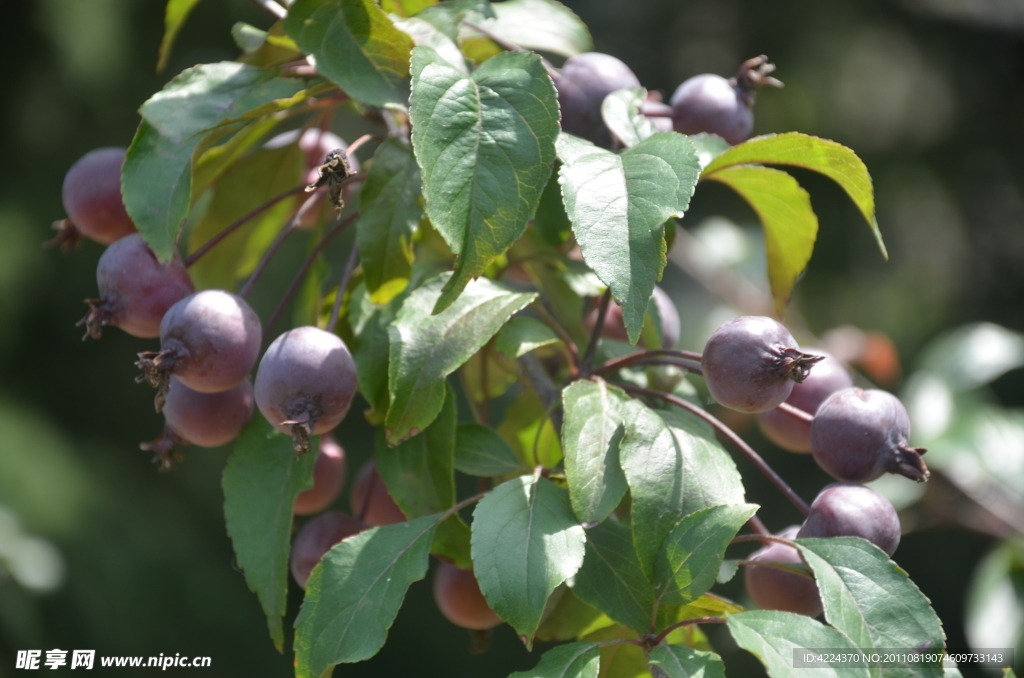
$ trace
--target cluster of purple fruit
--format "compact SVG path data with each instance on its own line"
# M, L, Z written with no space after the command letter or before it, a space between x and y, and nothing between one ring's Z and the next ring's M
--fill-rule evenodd
M890 471L921 482L930 475L921 457L924 449L909 446L910 424L906 410L897 398L881 390L856 388L842 364L824 352L804 353L786 328L772 318L745 316L726 322L711 335L702 354L701 367L709 392L719 404L738 411L757 414L763 432L779 446L792 452L811 453L820 467L839 481L824 488L816 497L802 526L791 526L776 536L787 538L855 536L864 538L891 555L899 544L901 527L895 509L884 497L862 485ZM746 586L751 597L761 608L786 610L815 616L823 610L813 580L779 568L752 566L746 569ZM802 561L796 548L774 541L752 555L751 560L795 565Z

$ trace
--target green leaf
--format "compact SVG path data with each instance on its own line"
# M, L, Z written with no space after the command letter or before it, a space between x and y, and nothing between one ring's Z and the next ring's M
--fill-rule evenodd
M535 641L547 642L571 640L580 636L597 621L602 618L607 619L602 613L580 600L569 587L564 586L557 589L549 601L549 609L535 635ZM552 607L550 603L557 595L557 600Z
M165 25L164 34L159 47L159 54L156 70L159 74L165 69L170 56L170 52L178 33L189 15L199 0L168 0L165 10Z
M428 21L418 17L399 19L392 17L395 26L412 38L416 46L422 46L432 48L449 64L461 72L466 74L470 72L464 56L458 45L447 35Z
M549 468L556 466L563 457L558 432L552 423L551 416L533 389L523 389L506 410L505 418L499 426L498 431L509 443L519 458L524 461L528 468L532 468L539 464Z
M409 55L413 45L412 39L396 27L374 0L295 0L284 23L285 29L304 52L314 58L319 73L341 87L347 94L368 105L381 106L390 103L404 104L406 97L406 79L409 73Z
M730 150L733 147L721 137L708 133L700 133L695 135L688 135L688 138L695 147L699 161L702 170L708 166L714 159L726 151Z
M284 651L283 617L286 611L291 533L295 499L300 492L312 486L312 473L318 451L316 443L308 454L298 457L294 454L290 437L274 430L263 417L257 416L246 427L237 440L223 472L222 485L225 497L224 508L228 534L231 538L238 565L244 573L248 587L256 593L266 616L271 637L277 650Z
M581 19L566 6L554 0L508 0L491 4L496 18L483 21L482 26L499 37L522 47L561 55L567 58L593 49L593 42L587 27Z
M481 21L487 17L493 18L494 14L490 0L446 0L442 2L433 4L417 13L417 17L427 21L453 41L461 44L459 35L462 28L462 20ZM465 45L461 45L464 50Z
M876 221L872 180L862 160L850 149L835 142L795 132L774 135L768 135L751 139L717 156L703 171L702 178L709 178L714 173L727 167L757 163L773 165L786 165L800 167L820 173L836 181L851 198L869 224L884 257L889 258Z
M654 591L644 574L634 549L629 528L613 520L609 520L587 530L586 554L583 564L573 581L573 591L583 601L604 613L614 621L643 633L650 630L656 604Z
M521 316L511 319L499 332L495 341L495 350L509 360L517 358L541 347L559 343L560 339L554 331L547 325L535 319Z
M735 190L752 208L763 225L770 286L777 310L780 314L789 301L797 278L810 260L818 229L818 220L812 208L809 195L791 175L779 170L757 166L742 166L722 169L708 175L708 179L720 182Z
M489 60L468 76L450 65L433 49L418 46L413 52L411 112L414 150L422 170L427 216L457 256L454 272L433 310L440 313L454 301L470 280L480 274L521 235L535 212L554 160L554 140L558 132L558 108L556 91L538 56L531 53L504 53Z
M944 646L945 640L940 621L925 597L909 578L906 572L893 563L884 552L865 540L853 537L822 539L801 539L796 542L804 558L814 573L829 623L850 638L857 647L878 649L903 647L936 652ZM942 676L941 665L913 664L914 676ZM882 676L907 676L905 667L882 668Z
M431 310L449 281L452 274L443 274L426 283L407 298L388 332L390 341L389 388L391 399L385 422L388 443L394 445L416 434L430 424L440 411L444 395L444 380L482 347L512 315L531 303L537 294L517 292L502 284L483 278L470 283L458 301L439 314L432 315Z
M666 264L664 224L670 217L681 217L688 207L699 172L697 157L692 144L682 135L674 133L657 133L619 154L609 152L581 139L565 134L558 136L557 149L562 165L560 175L564 204L585 261L611 290L615 299L622 307L624 321L631 345L638 340L649 300Z
M759 506L752 504L722 505L700 510L687 515L672 531L665 540L658 555L655 567L655 588L658 593L658 604L683 605L698 598L714 584L727 547L739 530L757 510Z
M415 15L427 7L435 5L438 0L381 0L381 5L383 10L388 13L406 17Z
M547 651L534 669L510 674L509 678L598 678L600 663L599 646L595 643L577 642L559 646Z
M651 650L649 661L652 678L725 678L724 664L719 656L712 652L699 651L685 646L675 645L659 645Z
M991 382L1009 371L1024 367L1024 335L993 323L982 322L962 326L947 332L930 342L919 359L919 367L938 376L956 391L975 389Z
M584 557L585 532L573 516L567 492L544 478L522 476L503 483L485 496L476 507L472 526L472 556L476 575L482 592L491 608L517 631L529 648L540 622L547 601L553 590L578 571Z
M750 611L737 614L727 614L728 627L738 645L755 655L763 664L772 678L866 678L870 675L867 668L848 667L840 668L823 667L807 668L794 668L794 650L809 648L828 649L833 652L857 652L857 646L844 634L809 617L788 612L770 611Z
M360 283L352 292L348 302L350 327L354 336L350 347L356 367L359 392L371 407L368 417L373 424L382 423L389 404L388 375L390 343L388 329L410 292L408 288L386 304L380 305L373 304L364 284Z
M420 171L410 147L395 138L390 138L378 147L359 196L360 217L357 223L357 241L366 286L374 303L385 303L405 288L411 275L413 258L412 236L423 214L420 199Z
M199 196L222 177L245 153L262 140L276 127L279 121L271 118L264 118L249 122L232 134L233 130L221 128L216 132L205 135L193 154L195 158L192 169L192 194ZM220 139L228 134L232 135L223 143L219 143Z
M650 675L643 647L632 644L622 643L605 644L600 647L601 665L600 678L648 678ZM619 625L613 624L599 628L594 631L583 636L582 640L598 642L616 641L626 639L639 640L639 634L635 631Z
M741 479L732 460L708 430L704 428L690 415L651 410L638 401L632 399L623 405L625 433L620 449L620 460L632 495L631 516L634 542L645 574L653 581L657 556L665 539L680 520L690 513L716 505L744 503L744 493Z
M553 172L542 194L532 226L541 236L545 243L553 247L558 247L568 239L572 232L571 225L562 200L561 191L557 173Z
M247 23L239 21L232 25L231 31L231 35L237 46L246 54L250 54L255 52L264 45L268 36L268 32L257 28Z
M602 379L575 381L562 392L564 415L562 437L566 475L573 507L578 519L584 523L599 523L609 516L625 495L628 488L619 460L619 446L624 432L620 406L627 397L619 388L610 388Z
M602 119L613 135L617 139L626 147L632 147L651 136L657 131L649 119L639 111L646 98L646 92L642 89L627 88L613 92L607 95L602 103L601 110Z
M729 600L710 593L706 593L699 598L681 606L661 605L658 609L656 630L662 631L669 626L680 621L704 617L722 616L726 613L732 614L744 611L743 607ZM677 630L686 630L688 634L695 627L686 627ZM669 642L676 642L670 633Z
M972 647L1021 647L1021 641L1024 636L1024 589L1018 585L1024 572L1024 542L1019 539L1006 539L981 559L975 569L967 589L964 624L967 639Z
M459 425L457 430L454 462L456 470L469 475L484 477L491 477L528 470L521 464L510 446L494 429L480 424L468 423Z
M388 630L397 614L409 585L425 576L428 566L430 546L441 516L436 515L371 529L349 538L333 547L313 570L296 624L294 647L297 678L321 678L328 669L336 664L362 661L376 654L384 644Z

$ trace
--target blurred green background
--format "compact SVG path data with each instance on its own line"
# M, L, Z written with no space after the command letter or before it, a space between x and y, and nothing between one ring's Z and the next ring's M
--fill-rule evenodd
M1024 4L991 0L775 0L581 0L568 3L591 28L596 48L625 60L648 88L670 95L679 81L704 71L730 75L744 58L769 54L787 88L763 92L756 108L756 134L796 130L837 140L859 152L875 179L879 220L891 257L884 263L859 215L837 187L814 175L799 173L822 224L813 260L796 291L790 322L806 339L843 325L874 331L893 339L906 379L884 384L911 399L916 421L928 419L940 470L920 502L914 487L887 487L910 530L895 557L935 605L953 647L1019 642L1024 590L1024 548L1019 547L1024 489L1024 372L1010 369L1024 360L1020 336L996 330L947 347L954 358L923 350L946 330L981 320L1024 331ZM289 676L292 659L273 651L258 604L235 567L221 512L220 472L229 450L191 450L175 473L158 475L137 444L158 434L162 421L152 410L150 390L134 383L134 354L153 345L112 330L99 342L83 343L74 322L85 313L81 300L94 294L99 245L87 243L71 256L40 248L52 221L64 217L59 194L65 170L83 153L98 146L128 146L138 121L136 108L174 74L193 64L235 58L229 27L240 19L266 28L270 19L246 0L204 0L181 32L165 75L154 72L164 4L155 0L36 0L6 4L2 62L7 64L0 130L0 628L0 677L13 674L17 649L96 649L100 655L209 655L217 676ZM699 349L719 317L756 308L765 282L759 232L746 206L720 186L701 185L683 225L695 236L678 245L662 285L673 295L683 319L683 348ZM468 635L440 617L425 582L415 584L381 654L366 664L338 668L335 675L502 676L535 664L506 626L498 629L491 653L470 656ZM773 450L754 427L742 430L805 498L829 481L807 458ZM298 241L287 246L254 296L258 312L268 314L305 251ZM798 517L741 461L751 500L763 503L769 528L781 529ZM337 436L349 452L350 474L372 449L358 403ZM721 634L712 635L732 675L757 675L759 666ZM955 368L973 376L979 360L986 378L932 382ZM340 121L334 126L349 138L363 128ZM980 561L996 547L980 580L971 580ZM742 586L735 580L722 590L743 602Z

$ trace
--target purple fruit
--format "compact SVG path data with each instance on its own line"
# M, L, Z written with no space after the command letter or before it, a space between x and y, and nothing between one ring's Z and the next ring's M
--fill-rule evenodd
M693 77L680 84L671 98L675 131L686 134L710 133L720 136L733 145L740 143L748 138L753 128L753 114L751 109L754 103L756 88L768 84L781 87L781 82L768 76L775 68L764 55L745 61L736 77L728 79L712 74L704 74Z
M91 310L77 325L86 325L87 333L83 338L100 338L103 326L115 326L136 337L150 338L159 336L161 320L171 306L195 291L188 273L177 254L168 265L162 265L146 244L141 234L134 233L118 240L109 246L100 258L97 268L97 280L100 298L85 300Z
M376 471L374 459L370 459L360 468L350 492L350 503L352 512L368 524L375 526L382 526L405 522L407 518L390 495L384 482Z
M269 422L279 430L293 435L296 453L305 453L309 448L309 436L328 432L338 425L347 413L357 388L355 366L350 353L343 341L332 333L310 326L292 329L281 335L270 345L260 363L255 382L256 404Z
M293 511L294 515L308 515L318 513L331 505L337 498L344 484L346 473L346 456L343 448L328 433L320 439L319 451L313 472L313 487L300 493L296 499Z
M454 624L467 629L479 631L490 629L503 622L489 606L480 589L474 573L470 570L465 570L446 562L441 562L434 574L433 585L433 593L435 601L443 615Z
M366 530L368 526L356 519L337 511L331 511L317 516L306 523L299 532L293 542L290 559L290 569L295 580L301 588L305 589L308 580L314 568L331 548L345 539Z
M125 236L136 232L136 227L126 211L121 194L121 169L127 152L125 148L108 147L96 149L85 154L68 171L63 182L62 201L70 223L77 232L98 242L108 245Z
M815 414L820 406L832 393L852 386L852 379L842 364L828 353L819 349L806 349L810 353L825 357L813 369L803 382L794 385L786 403L811 415ZM758 422L764 435L781 448L798 453L811 453L811 423L775 408L766 412L758 414Z
M818 538L848 536L860 537L874 544L891 556L900 542L901 526L896 510L889 501L870 488L854 483L835 483L825 487L812 502L808 516L797 534L797 538Z
M611 134L602 119L601 108L606 95L620 89L641 87L639 80L626 64L614 57L603 53L589 52L570 57L564 64L556 84L562 116L561 125L565 132L587 139L600 146L610 148L612 144Z
M206 290L189 296L174 304L163 317L160 330L161 351L140 353L136 365L143 371L136 381L144 381L159 389L156 400L157 412L162 408L172 374L185 385L194 390L205 393L215 393L233 388L245 379L257 360L262 337L260 320L242 297L221 290Z
M664 103L659 100L648 100L643 103L640 110L648 119L658 132L670 132L674 129L672 120L673 110L669 105Z
M811 367L820 360L819 356L802 353L789 331L775 319L759 316L741 316L727 322L714 331L706 344L702 358L703 375L709 390L716 401L727 408L749 413L763 412L776 407L790 396L794 383L802 382L807 376Z
M815 580L777 568L765 566L747 565L744 573L747 592L756 605L762 609L787 611L814 617L818 616L823 610L822 604ZM752 554L747 560L780 563L788 565L804 565L796 548L776 542L771 542ZM798 526L792 526L776 535L783 538L793 539L799 530Z
M854 482L869 482L886 472L897 473L920 482L926 481L930 474L921 456L927 450L909 446L910 422L906 410L898 398L887 392L874 389L847 388L832 394L818 409L811 425L811 445L814 458L820 467L838 480Z

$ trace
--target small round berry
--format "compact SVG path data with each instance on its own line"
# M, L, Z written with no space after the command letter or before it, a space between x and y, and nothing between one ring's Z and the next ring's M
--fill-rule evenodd
M298 533L293 542L290 559L290 567L292 575L300 587L304 589L314 568L331 548L345 539L366 530L368 526L358 520L338 511L331 511L319 515L306 522Z
M253 385L247 378L231 389L214 393L202 393L189 388L172 376L163 410L167 425L187 442L202 447L218 447L234 440L241 432L251 417L254 408Z
M762 609L787 611L814 617L818 616L823 610L822 604L816 583L814 579L773 567L748 565L744 571L746 589L754 603ZM796 548L777 542L771 542L755 552L747 559L752 561L771 562L789 565L804 565ZM783 538L794 539L799 528L792 526L776 535Z
M818 538L848 536L860 537L874 544L891 556L900 543L901 525L895 509L890 502L872 489L855 483L835 483L825 487L812 502L808 516L797 534L797 538Z
M346 473L346 456L343 448L328 434L324 434L320 440L319 450L313 473L313 487L300 493L296 499L293 511L295 515L308 515L318 513L331 505L337 498L344 484Z
M928 480L929 472L921 456L926 450L909 446L910 424L906 410L898 398L887 392L875 389L847 388L834 393L818 408L811 425L811 443L813 457L820 467L838 480L854 482L869 482L886 472L897 473L920 482Z
M434 598L442 614L454 624L467 629L480 631L489 629L499 625L502 621L488 605L480 589L474 573L442 561L435 572L433 583Z
M820 357L802 353L789 331L775 319L759 316L740 316L725 323L713 332L705 346L702 358L702 368L705 381L712 396L718 403L731 409L749 413L763 412L776 407L790 396L794 382L802 382Z
M372 459L363 464L357 475L350 493L350 504L352 513L360 518L369 525L380 526L395 524L405 522L407 518L390 495L385 484L375 469L375 463Z
M600 146L611 147L612 142L611 135L602 118L601 109L605 96L617 90L627 88L640 88L640 82L627 65L615 57L603 53L589 52L570 57L565 63L556 82L562 118L561 125L565 132L587 139Z
M121 169L127 152L125 148L108 147L96 149L85 154L69 169L65 177L62 190L63 204L69 220L77 232L102 244L108 245L123 237L136 231L136 226L127 213L122 199L121 188Z

